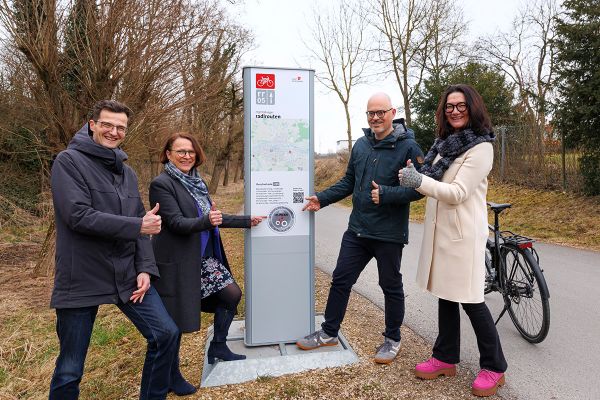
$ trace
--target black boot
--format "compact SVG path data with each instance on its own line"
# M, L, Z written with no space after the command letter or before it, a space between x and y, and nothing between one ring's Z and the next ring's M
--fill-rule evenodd
M180 371L179 364L179 352L182 334L180 332L178 339L176 348L176 352L171 368L170 376L169 391L174 393L179 396L183 396L192 394L196 392L197 388L184 379Z
M234 311L219 307L215 310L213 339L210 344L207 354L209 364L214 364L215 359L226 361L241 360L246 358L246 356L234 353L227 347L226 340L229 329L234 317Z

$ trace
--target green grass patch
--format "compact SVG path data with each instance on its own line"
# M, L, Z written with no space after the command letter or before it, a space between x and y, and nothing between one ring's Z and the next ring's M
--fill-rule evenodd
M106 319L102 319L96 322L92 334L91 345L96 346L105 346L117 343L122 339L135 331L135 327L129 321L125 322L117 322L107 321Z
M285 396L285 398L292 398L296 397L300 395L302 391L302 386L298 380L296 379L291 379L286 381L285 381L283 385L282 392Z
M5 368L1 367L0 368L0 384L1 386L5 385L8 379L8 372Z
M265 383L273 381L275 379L273 376L269 375L262 375L257 378L256 377L256 382L263 383Z

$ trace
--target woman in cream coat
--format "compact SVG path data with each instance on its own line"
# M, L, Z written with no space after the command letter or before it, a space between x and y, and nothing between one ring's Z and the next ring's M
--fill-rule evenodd
M480 356L480 371L472 386L472 393L479 396L491 396L505 382L504 373L507 367L494 321L484 301L484 252L488 235L486 202L487 178L493 163L493 148L492 143L495 139L488 114L482 99L475 89L467 85L460 84L450 86L442 96L436 112L437 138L427 155L422 169L418 173L410 162L399 173L400 185L414 189L427 197L425 225L417 275L417 284L438 298L439 306L438 315L439 333L430 359L416 366L415 373L418 378L434 379L442 375L451 376L456 375L456 365L460 360L460 326L459 303L463 307L470 320L476 335Z

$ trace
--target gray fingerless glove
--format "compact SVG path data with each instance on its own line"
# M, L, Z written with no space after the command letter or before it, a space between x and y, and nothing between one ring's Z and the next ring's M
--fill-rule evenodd
M399 180L400 185L405 187L412 188L417 188L421 186L422 178L422 174L418 172L412 164L408 167L406 167L401 170L401 177Z

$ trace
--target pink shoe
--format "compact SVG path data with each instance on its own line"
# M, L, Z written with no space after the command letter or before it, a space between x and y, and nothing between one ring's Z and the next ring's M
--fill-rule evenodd
M426 361L416 365L415 370L415 376L422 379L434 379L442 375L447 376L456 376L456 368L455 364L451 364L443 362L433 357Z
M505 385L505 378L504 373L500 373L491 371L490 370L482 369L477 376L472 385L472 393L477 396L484 397L490 396L495 394L500 386Z

